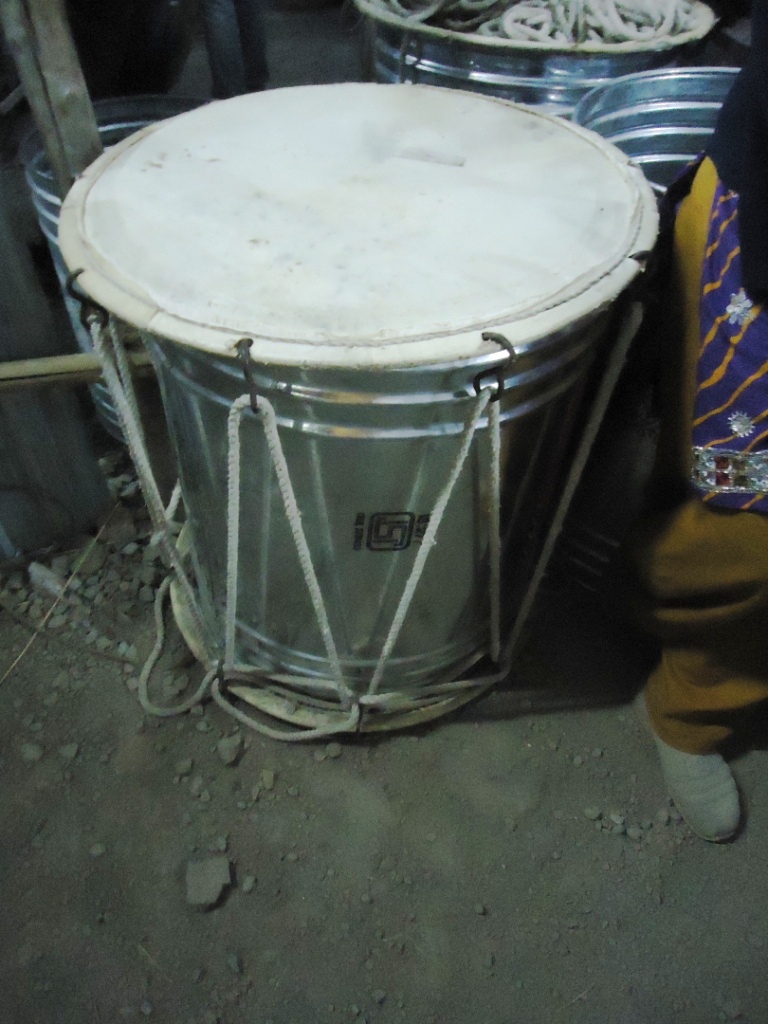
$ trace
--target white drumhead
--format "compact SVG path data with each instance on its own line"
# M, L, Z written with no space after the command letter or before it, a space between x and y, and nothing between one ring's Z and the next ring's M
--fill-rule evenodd
M481 330L499 330L519 345L555 330L614 299L639 269L632 255L652 247L656 231L656 205L646 181L618 150L592 133L556 118L478 94L418 86L350 83L274 90L207 105L145 129L100 157L74 185L60 213L59 242L70 269L85 269L77 282L112 313L143 329L214 353L231 354L239 337L253 337L252 358L266 362L315 365L409 365L471 358L496 348L481 341Z

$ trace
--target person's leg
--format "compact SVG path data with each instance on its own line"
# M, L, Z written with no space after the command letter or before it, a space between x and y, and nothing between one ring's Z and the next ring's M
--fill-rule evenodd
M676 510L651 522L638 546L641 583L650 600L653 630L663 639L662 661L650 678L646 690L646 703L654 732L668 745L693 755L717 752L732 735L734 714L746 712L768 699L768 517L753 513L730 513L711 509L695 498Z
M225 99L247 92L245 70L238 21L235 8L235 0L203 0L203 22L208 57L212 79L212 95L214 99Z
M739 796L729 768L717 750L731 735L734 712L745 711L768 697L768 518L754 513L732 513L711 509L698 499L689 499L669 511L645 518L627 547L635 566L640 610L647 627L663 641L662 661L644 691L641 707L650 719L667 787L690 826L705 839L722 840L735 833L739 820ZM704 161L676 217L671 284L665 307L672 332L667 345L662 431L657 468L658 491L673 496L690 491L691 429L700 333L699 313L703 260L717 175L713 164Z
M269 77L266 46L266 36L263 15L261 6L262 0L234 0L241 43L245 90L249 92L264 90Z

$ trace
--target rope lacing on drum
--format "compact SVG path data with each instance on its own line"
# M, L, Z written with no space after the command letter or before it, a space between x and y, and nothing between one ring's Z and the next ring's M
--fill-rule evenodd
M356 697L346 682L303 527L272 404L262 395L257 395L250 372L249 341L245 338L238 348L249 390L233 402L228 415L227 558L223 657L210 633L175 542L179 524L173 520L182 494L177 481L168 506L164 507L151 467L128 360L116 323L93 306L84 314L133 461L153 526L152 543L158 544L170 573L157 590L154 606L156 642L139 675L138 697L143 710L152 715L166 717L182 714L203 700L208 690L217 703L240 722L274 739L304 741L358 729L363 710L392 710L404 706L416 708L436 698L470 690L487 688L506 674L504 666L490 676L427 685L405 699L401 693L378 693L381 682L449 501L464 466L484 411L489 410L489 454L491 483L489 495L491 611L490 656L498 665L500 648L500 545L498 506L499 498L500 420L498 399L503 388L503 378L497 371L490 387L475 382L477 398L445 485L440 494L366 693ZM241 454L241 424L246 413L259 418L277 478L284 507L326 652L332 679L312 680L286 673L268 674L237 662L236 647L239 545ZM348 714L338 722L292 733L272 728L242 712L226 699L221 686L236 680L300 687L326 695L333 694ZM174 579L179 583L179 595L202 646L206 673L194 695L172 707L156 706L148 696L148 682L163 650L165 636L164 605Z
M504 389L504 363L475 378L476 400L446 482L440 494L366 693L356 697L347 685L307 543L271 403L257 392L247 373L249 391L231 403L228 419L227 565L224 652L211 635L176 543L179 524L173 519L182 495L178 481L165 508L151 468L128 361L117 326L102 310L84 315L131 455L153 527L152 542L159 546L170 572L157 591L154 606L157 640L139 675L139 702L146 713L165 717L186 713L208 694L237 721L274 740L307 741L358 729L364 711L425 710L434 699L484 691L505 678L552 548L628 348L641 320L641 307L635 302L622 326L540 556L504 649L500 641L500 581L501 549L500 526L500 398ZM487 675L422 685L417 694L378 691L387 665L455 486L469 453L484 411L488 412L488 454L490 466L489 508L490 655L495 668ZM237 663L236 648L241 456L240 432L244 415L251 413L260 421L275 470L285 510L327 654L332 679L313 679L287 673L268 673ZM178 594L201 646L206 674L193 695L174 707L158 707L148 697L148 681L165 644L164 604L174 580L178 585ZM221 687L234 682L260 683L295 698L297 687L323 698L334 695L347 715L328 725L290 732L270 727L244 713L226 698ZM489 333L483 339L496 342L514 359L515 353L504 337ZM466 662L464 671L482 657L482 650ZM246 343L240 349L244 361L249 358Z

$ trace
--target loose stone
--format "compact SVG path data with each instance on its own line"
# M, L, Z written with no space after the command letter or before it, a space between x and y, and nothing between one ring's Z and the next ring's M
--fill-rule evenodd
M200 861L191 861L187 864L186 875L186 899L189 904L204 909L212 907L217 903L225 889L231 884L231 864L227 856L217 856Z
M238 761L243 749L243 737L240 732L236 732L235 734L225 737L218 741L217 746L217 752L220 760L226 765L233 765Z
M28 763L37 763L42 759L44 751L40 745L35 743L21 743L20 750L22 760Z

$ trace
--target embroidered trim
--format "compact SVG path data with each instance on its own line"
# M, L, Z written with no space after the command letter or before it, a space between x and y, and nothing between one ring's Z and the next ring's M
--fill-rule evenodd
M746 294L744 289L741 287L738 293L732 294L730 298L730 302L725 311L728 315L728 321L730 325L738 324L742 326L753 319L756 315L753 308L753 304Z
M750 416L743 412L737 411L731 414L727 419L733 433L738 437L743 438L748 436L754 432L755 428L754 422Z
M697 488L708 492L733 493L768 493L768 451L753 452L745 453L707 448L693 447L692 482Z

